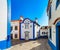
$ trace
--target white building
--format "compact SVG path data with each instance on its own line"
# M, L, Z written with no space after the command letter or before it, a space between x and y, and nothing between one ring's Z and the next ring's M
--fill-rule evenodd
M10 17L11 13L10 8L8 8L12 6L8 6L11 4L8 2L12 2L10 1L4 0L0 0L0 50L3 50L10 47L11 46L10 39L10 23L11 15Z
M48 37L48 26L41 26L40 31L40 37Z
M40 25L36 22L37 20L35 22L30 20L31 19L26 18L26 20L25 18L21 24L20 22L20 30L21 28L20 32L21 34L20 39L23 40L21 39L28 40L35 39L39 37L39 31Z
M50 47L51 45L52 50L60 50L60 0L49 0L47 10L47 14L49 17L49 36L48 34L49 38L49 42L48 40Z
M23 20L23 17L21 15L20 20L12 20L11 23L11 39L20 39L20 24Z
M11 21L11 39L19 39L20 34L20 30L19 32L20 29L19 27L20 25L20 24L18 20L13 20L15 21Z

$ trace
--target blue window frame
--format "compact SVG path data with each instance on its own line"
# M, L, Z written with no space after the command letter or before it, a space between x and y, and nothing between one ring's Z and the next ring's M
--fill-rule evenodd
M51 31L51 27L49 30L50 33L49 38L51 39L52 38Z
M59 4L60 4L60 0L57 0L56 5L56 10Z
M51 7L50 5L49 16L49 21L51 18Z

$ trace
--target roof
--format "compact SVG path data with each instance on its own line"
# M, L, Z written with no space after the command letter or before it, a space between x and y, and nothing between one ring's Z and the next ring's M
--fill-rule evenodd
M27 19L36 24L39 26L40 26L37 22L33 21L28 18L25 18L22 23L25 23L23 22Z
M33 22L39 26L40 26L37 22L33 21Z
M39 29L48 29L48 26L43 26Z
M11 22L18 22L16 21L21 22L22 22L22 20L11 20Z

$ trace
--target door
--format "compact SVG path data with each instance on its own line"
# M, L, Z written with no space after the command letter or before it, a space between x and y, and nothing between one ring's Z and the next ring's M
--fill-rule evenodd
M58 36L59 40L59 50L60 50L60 26L58 26L58 34L59 38Z
M25 33L25 40L29 40L29 32L27 30Z

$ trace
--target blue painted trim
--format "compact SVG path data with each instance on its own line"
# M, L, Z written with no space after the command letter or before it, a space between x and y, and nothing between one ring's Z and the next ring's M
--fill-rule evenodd
M21 37L21 22L20 25L20 40L22 40Z
M36 24L39 26L41 26L39 24L34 21L33 21L28 18L26 18L23 20L24 21L20 23L24 23L25 20L27 19Z
M4 41L0 41L0 49L6 49L7 47L7 41L5 39Z
M50 5L49 16L49 21L51 18L51 7Z
M60 20L56 25L56 49L59 50L59 35L58 30L58 26L60 26Z
M10 47L11 45L10 41L7 42L7 40L2 40L4 41L0 41L0 49L5 49Z
M60 0L59 1L57 0L56 1L56 10L58 8L59 4L60 4Z
M48 41L48 42L52 50L56 50L56 48L53 43L49 40Z
M2 49L2 50L10 47L11 46L11 42L10 39L11 41L10 36L10 17L12 16L9 16L9 12L10 14L9 10L9 6L10 4L8 0L7 1L7 34L6 32L7 36L7 39L2 41L0 41L0 49ZM11 1L10 0L10 2L11 2Z
M10 36L11 31L10 33L11 27L10 28L11 24L11 22L10 24L11 20L10 17L11 19L10 12L11 14L10 9L11 6L8 6L11 4L11 0L7 0L7 7L8 5L7 14L7 40L6 41L7 47L8 49L11 45L11 41Z
M56 48L54 45L49 39L48 42L50 46L51 46L52 50L59 50L59 37L58 30L58 26L60 26L60 20L56 25Z
M26 18L23 20L24 21L20 23L25 23L23 22L27 19L31 21L32 23L33 21L28 18Z
M35 39L35 27L33 22L33 39Z

